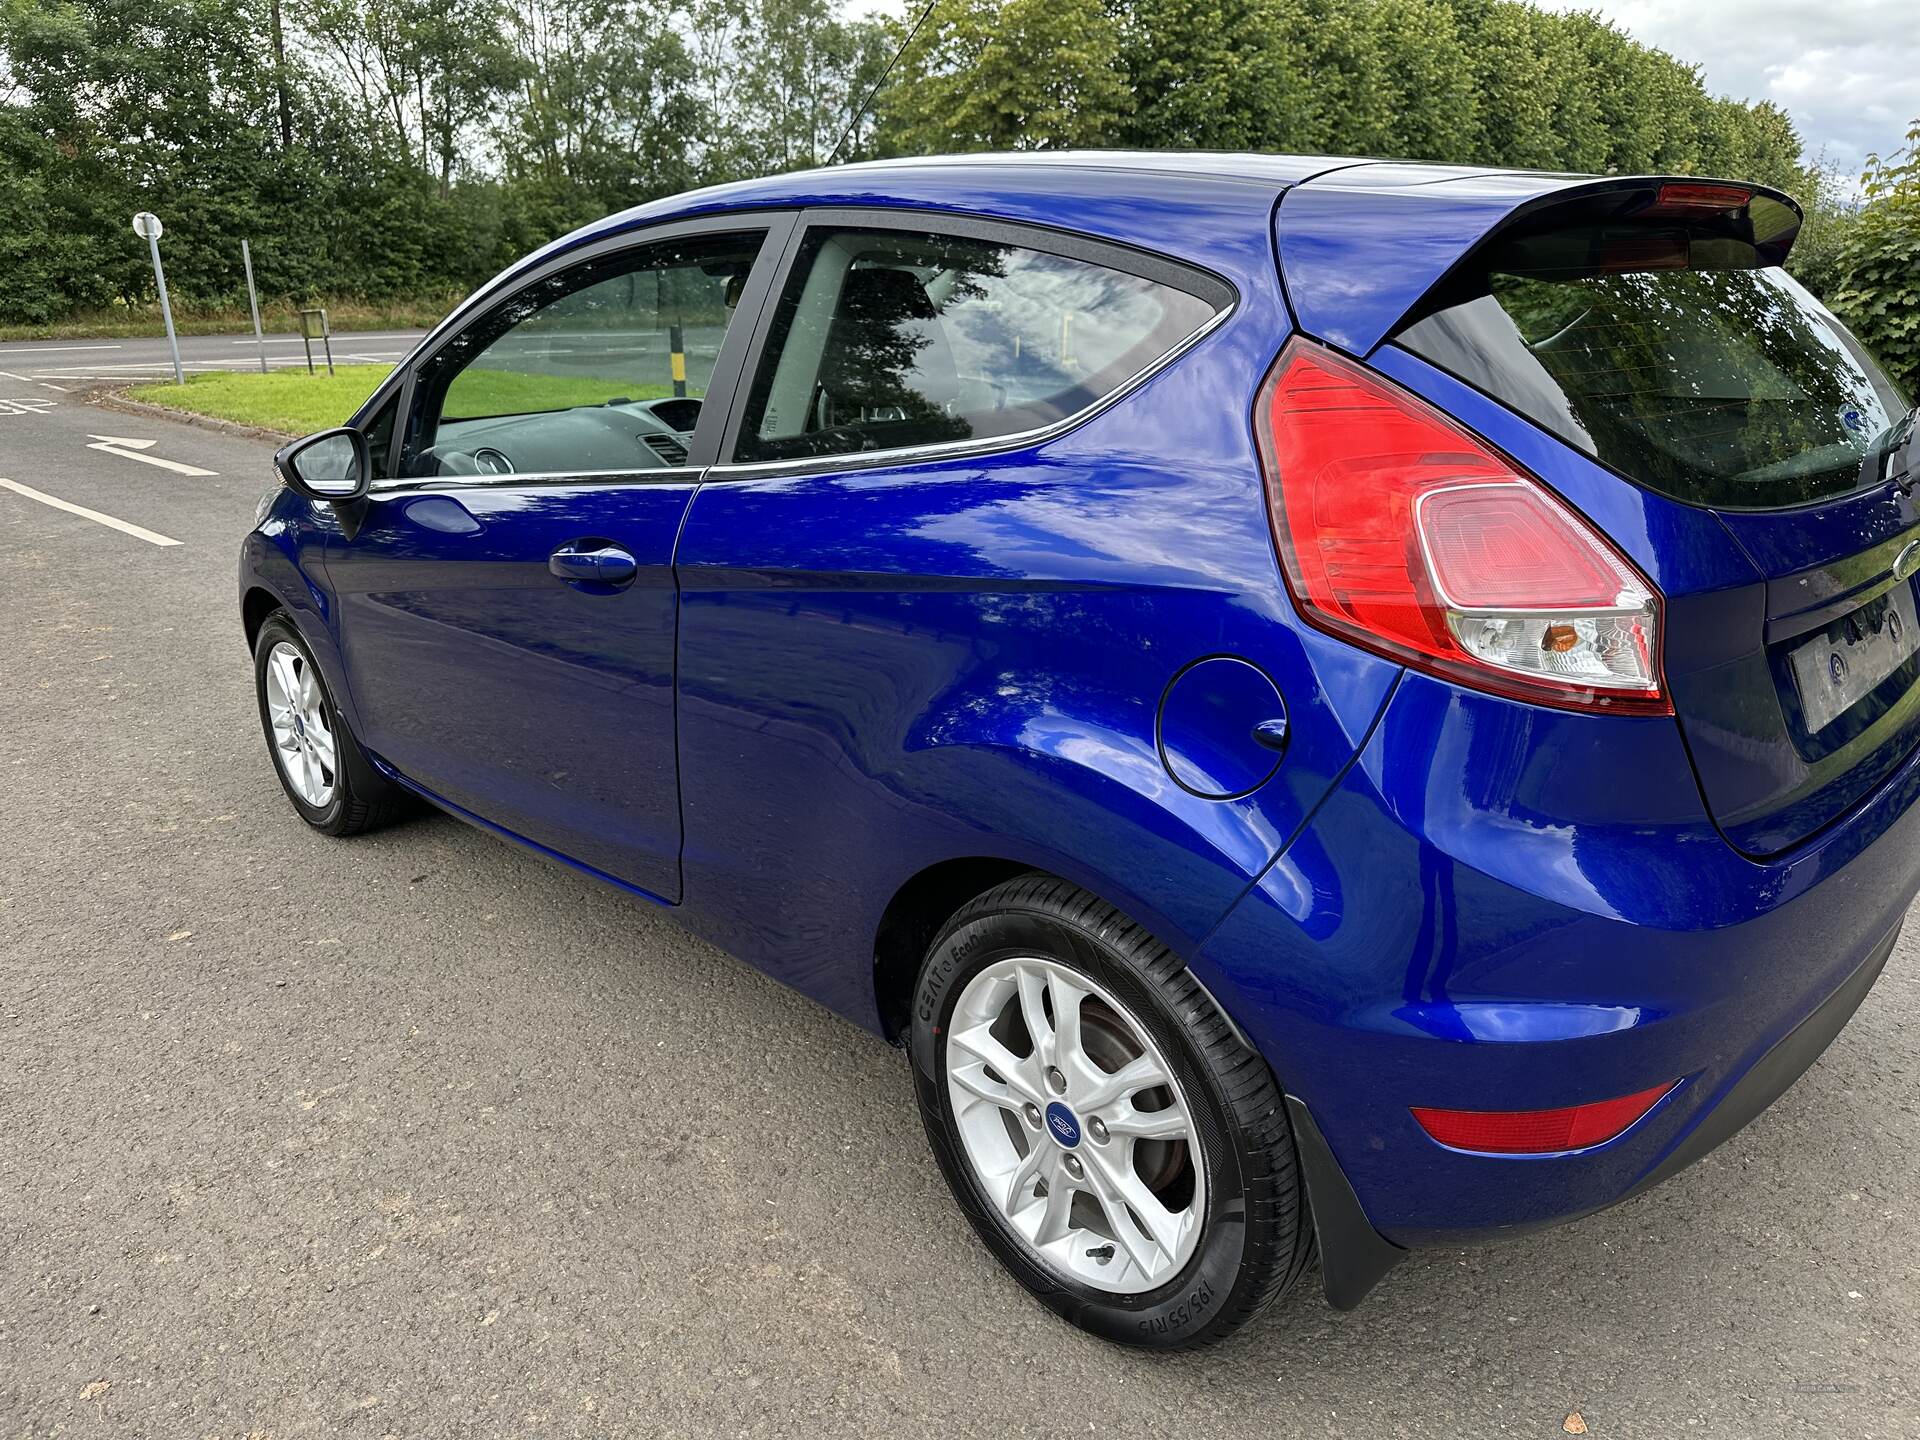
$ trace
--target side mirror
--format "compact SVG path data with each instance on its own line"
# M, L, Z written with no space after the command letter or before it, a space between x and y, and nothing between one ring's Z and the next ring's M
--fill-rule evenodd
M353 502L366 495L373 475L370 454L365 434L351 427L343 427L315 434L290 443L275 454L274 465L279 477L289 488L311 500L340 504Z

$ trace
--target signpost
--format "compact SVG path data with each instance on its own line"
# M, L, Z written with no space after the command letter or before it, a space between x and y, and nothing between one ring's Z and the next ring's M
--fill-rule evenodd
M325 361L329 375L334 374L334 365L331 353L329 316L326 308L299 308L298 317L310 375L315 372L310 342L316 338L323 340Z
M258 349L260 368L263 374L268 373L268 368L256 291L250 256L250 243L244 238L242 244L244 269L249 295L250 311Z
M167 288L158 245L158 241L164 229L158 215L143 211L133 217L132 224L135 234L149 240L167 338L169 342L176 384L185 384Z

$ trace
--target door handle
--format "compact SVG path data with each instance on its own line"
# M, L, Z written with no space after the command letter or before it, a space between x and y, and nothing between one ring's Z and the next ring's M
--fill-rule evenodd
M551 554L548 567L552 574L568 582L615 586L629 585L637 576L638 564L634 556L618 546L603 545L588 549L569 545Z

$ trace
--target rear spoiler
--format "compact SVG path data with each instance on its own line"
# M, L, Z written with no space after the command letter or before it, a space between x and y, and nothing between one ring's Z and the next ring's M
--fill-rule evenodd
M1322 174L1287 190L1275 212L1275 242L1291 308L1301 332L1362 358L1400 327L1427 294L1443 284L1489 241L1519 231L1598 223L1652 223L1700 225L1753 242L1770 264L1783 261L1799 231L1803 212L1788 195L1771 187L1691 176L1596 177L1528 172L1479 172L1420 165L1359 164Z

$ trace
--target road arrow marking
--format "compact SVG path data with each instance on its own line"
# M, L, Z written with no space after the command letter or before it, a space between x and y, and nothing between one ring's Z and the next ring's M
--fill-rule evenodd
M60 510L77 515L155 545L164 547L179 546L182 542L136 525L47 494L9 479L0 478L0 487Z
M156 441L119 437L93 435L87 448L123 458L134 460L188 476L201 477L214 477L217 472L141 452L155 445Z

